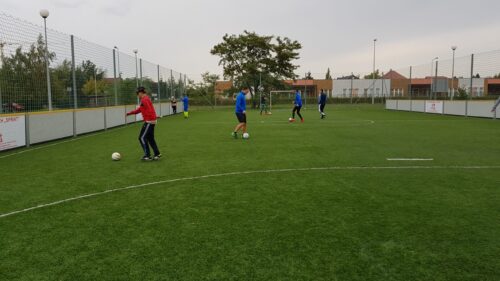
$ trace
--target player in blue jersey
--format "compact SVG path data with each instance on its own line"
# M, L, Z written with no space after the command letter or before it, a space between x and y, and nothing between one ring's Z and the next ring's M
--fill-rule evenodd
M246 108L246 95L249 91L249 87L243 87L236 99L235 113L239 123L238 124L235 128L233 133L232 134L233 138L238 138L238 131L241 130L243 131L243 134L247 132Z
M301 120L301 122L304 122L304 120L300 112L302 105L302 101L301 94L299 90L297 90L296 93L294 103L294 107L292 113L292 118L288 121L293 122L295 122L295 113L297 113L297 114Z
M323 89L321 89L321 92L318 99L318 104L319 110L321 117L321 119L324 119L326 115L324 112L324 109L326 104L327 96Z
M189 100L187 94L185 94L183 100L182 99L183 103L184 117L185 119L189 118L189 109L188 111L189 105Z

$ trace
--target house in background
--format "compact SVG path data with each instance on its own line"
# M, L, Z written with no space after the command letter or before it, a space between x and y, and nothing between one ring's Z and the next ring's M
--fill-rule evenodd
M338 98L343 98L356 97L360 97L365 98L373 96L378 97L388 97L390 94L391 84L391 80L387 79L355 79L352 76L351 79L342 79L347 77L341 77L341 78L333 80L333 92L332 96Z

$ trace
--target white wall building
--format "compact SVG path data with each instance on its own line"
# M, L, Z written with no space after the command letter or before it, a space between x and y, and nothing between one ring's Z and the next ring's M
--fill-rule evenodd
M484 91L485 79L483 78L473 78L472 85L472 95L473 97L477 97L484 96L485 89ZM469 93L470 93L470 85L471 79L469 78L459 78L458 81L458 87L464 89Z
M341 97L346 98L351 97L351 84L352 86L352 97L372 97L373 94L376 97L390 96L391 92L391 79L378 79L374 80L370 79L335 79L333 82L333 97Z

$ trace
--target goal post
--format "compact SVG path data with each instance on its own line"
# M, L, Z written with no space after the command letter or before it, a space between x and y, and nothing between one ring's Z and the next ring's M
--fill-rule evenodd
M295 95L294 97L295 91L293 90L277 90L273 91L270 91L269 94L269 106L270 110L272 110L273 102L273 95L276 101L276 96L280 95L289 94L290 96L290 100L293 101L295 97Z

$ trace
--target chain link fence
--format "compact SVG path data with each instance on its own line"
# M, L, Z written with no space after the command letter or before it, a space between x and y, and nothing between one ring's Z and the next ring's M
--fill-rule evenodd
M137 103L135 91L137 86L145 86L155 102L166 101L174 95L178 100L186 91L187 76L162 66L141 59L135 54L131 55L121 52L118 47L109 48L66 34L50 29L46 30L46 39L44 27L11 16L0 12L0 113L26 112L125 105Z

